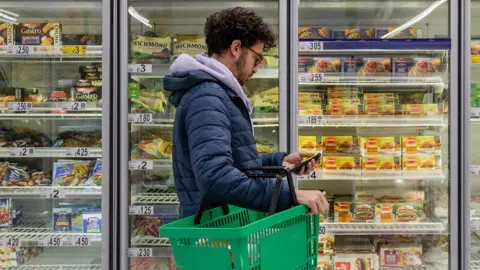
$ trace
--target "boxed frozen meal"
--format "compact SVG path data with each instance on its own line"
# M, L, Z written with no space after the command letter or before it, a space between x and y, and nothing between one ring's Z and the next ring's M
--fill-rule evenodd
M351 104L328 104L330 105L326 105L326 115L359 115L363 113L363 105Z
M361 75L366 76L370 76L389 75L391 72L391 59L389 58L364 58L364 62L363 66L359 69L358 74Z
M441 136L403 136L402 139L402 152L405 154L441 154Z
M378 255L374 253L360 253L356 254L352 253L350 254L337 254L333 257L334 261L335 267L334 269L341 270L354 270L358 269L367 270L374 270L378 269Z
M12 213L12 203L11 199L7 198L1 198L0 201L0 231L7 230L11 229L12 227L13 220Z
M101 35L89 34L62 34L62 45L100 45L102 44L102 40Z
M102 66L92 65L88 65L86 66L80 66L79 69L79 73L102 73Z
M83 227L83 232L86 233L99 233L101 232L102 220L102 214L99 212L95 213L85 213L82 215Z
M298 35L300 40L305 39L328 39L331 37L331 33L329 29L325 27L299 27L298 30Z
M61 36L61 27L60 23L54 22L48 23L20 23L17 28L15 32L16 36L16 45L30 45L53 46L51 45L57 46L62 45Z
M371 28L370 29L360 28L351 28L349 29L340 29L332 30L332 38L337 39L371 39L375 38L375 30Z
M299 149L302 151L310 152L314 152L318 150L322 150L316 148L317 144L317 137L315 136L299 136Z
M375 156L379 155L400 156L401 154L401 137L361 137L360 140L361 154L364 156Z
M84 161L78 160L80 161L60 161L54 163L53 172L53 186L77 186L85 184L87 180L89 175L91 162L89 161Z
M360 57L347 57L349 58L344 58L342 62L342 75L345 76L356 76L357 74L360 70L364 62L364 59Z
M388 37L389 39L396 38L401 38L414 39L418 37L420 37L418 31L416 27L411 27L413 28L408 28L401 31L397 33L392 36ZM376 28L375 31L375 37L377 38L381 38L385 35L395 30L397 28L395 27L392 27L388 28Z
M56 231L72 231L72 208L54 208L52 209L53 221L53 230Z
M341 105L345 104L350 105L360 105L361 103L361 102L360 98L330 98L329 97L328 102L330 105Z
M392 209L393 214L394 212L394 222L419 222L424 220L425 215L423 205L412 202L398 202L393 204Z
M347 156L323 156L322 158L323 170L328 171L336 171L340 170L345 171L356 171L361 169L361 158L359 157Z
M301 73L305 73L310 72L311 67L312 69L313 62L313 58L311 57L303 56L299 56L298 59L298 71Z
M364 201L354 200L351 204L352 211L352 215L351 222L360 222L373 223L375 219L375 201Z
M402 168L404 171L419 170L426 170L424 171L433 170L439 170L441 167L441 157L438 155L403 155L402 158Z
M395 172L401 170L401 156L368 156L362 158L362 170L366 176L369 172Z
M358 98L360 92L358 88L349 87L343 88L334 87L331 87L327 88L327 93L328 99L339 99L354 98Z
M357 152L359 148L359 137L355 136L323 136L322 138L323 154L351 154Z
M385 245L380 248L380 265L384 267L397 267L401 268L406 267L422 266L423 263L422 258L423 250L421 245L397 244L399 245Z
M72 228L71 230L75 232L80 232L84 231L84 220L83 215L86 214L93 213L95 214L101 211L97 205L69 205L71 210L72 222Z
M392 93L364 93L363 98L364 99L363 103L366 104L396 104L398 99L396 95Z
M321 234L320 236L319 234L319 239L318 248L319 246L318 253L321 254L333 254L334 244L334 235L326 234Z
M410 69L408 75L411 76L420 76L431 75L432 73L439 72L441 63L441 59L439 58L414 58L414 62L412 67Z
M341 60L340 58L330 57L316 57L312 58L312 64L308 70L308 72L313 73L329 73L340 72L341 70Z
M171 37L162 37L142 36L133 34L131 47L132 53L132 63L154 63L167 64L170 62L171 46Z
M363 109L363 113L364 115L377 116L381 115L382 116L393 115L400 114L401 112L401 106L398 104L365 104Z
M352 212L352 201L353 201L352 197L336 197L334 201L334 222L337 223L350 223L352 218L353 213Z
M98 76L96 75L90 79L83 80L78 80L75 86L72 91L72 97L74 101L94 102L98 102L102 97L102 88L95 85L92 81L93 80L97 80L102 75L98 74Z
M443 104L402 104L402 111L404 115L411 116L437 116L441 115L443 110L442 105Z
M0 22L0 46L10 45L14 45L14 36L15 35L14 28L14 24L6 22Z
M331 255L323 255L325 256L319 255L318 258L317 266L316 270L332 270L333 268L333 264Z
M198 54L202 54L207 53L208 49L205 40L205 36L197 35L176 35L173 41L173 59L176 59L180 54L184 53L189 55L194 56Z
M409 71L411 70L415 63L414 58L410 57L394 57L392 60L392 64L393 76L398 77L405 77L409 76Z
M324 105L320 104L302 103L301 103L297 106L299 106L299 115L302 116L319 115L323 115L324 113Z

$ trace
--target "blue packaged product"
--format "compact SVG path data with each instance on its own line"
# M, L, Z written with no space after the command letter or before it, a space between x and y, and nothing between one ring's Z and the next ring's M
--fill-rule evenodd
M97 206L87 205L72 205L72 231L77 232L82 232L83 230L83 215L89 213L96 213L100 211L98 207Z
M102 218L102 214L100 213L86 213L85 215L84 213L82 217L83 221L83 232L86 233L99 233L101 232Z
M85 185L90 186L101 186L102 184L102 160L100 159L98 159L95 164L94 168L91 172L88 179L85 184Z
M53 208L52 212L53 216L53 227L54 231L72 231L72 208Z

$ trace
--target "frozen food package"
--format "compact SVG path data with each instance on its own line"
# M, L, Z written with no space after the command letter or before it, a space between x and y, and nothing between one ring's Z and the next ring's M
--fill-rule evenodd
M0 22L0 46L13 45L14 45L15 29L15 27L13 23L5 22Z
M323 170L330 171L336 171L340 170L347 171L356 171L361 169L361 159L360 157L348 156L323 156L322 158Z
M167 64L170 62L171 46L171 38L167 36L168 37L163 37L151 36L144 36L133 34L131 47L132 53L132 63L150 63Z
M25 89L23 88L18 88L2 86L0 84L0 102L8 102L23 101L24 93Z
M341 105L345 104L350 105L360 105L361 103L361 102L360 98L329 98L328 100L328 104L333 105Z
M203 54L207 53L208 49L205 42L205 36L199 35L176 35L173 41L173 60L175 60L180 54L184 53L189 55L194 56L198 54Z
M394 172L401 171L401 156L368 156L366 157L362 157L362 170L366 176L371 172Z
M404 115L411 116L441 116L443 111L442 104L403 104L402 107L402 111Z
M83 215L87 213L97 213L101 211L97 205L91 205L87 204L83 205L77 204L70 204L71 209L72 221L72 231L79 232L83 232L84 224L83 219Z
M423 90L419 90L419 91L406 92L402 92L398 94L398 99L400 104L423 104L425 93Z
M52 211L53 219L52 217L53 223L53 230L56 231L72 231L72 209L70 208L53 208Z
M102 98L102 88L100 87L95 86L92 82L92 80L101 80L101 78L95 77L90 78L92 79L86 80L81 80L77 81L76 85L73 89L72 93L72 97L74 101L97 102L101 100Z
M0 184L4 185L3 184L3 182L6 176L9 164L9 162L7 161L3 162L0 162Z
M378 105L390 104L394 105L394 104L398 103L398 97L396 94L390 93L364 93L363 98L363 102L364 104L373 105L373 104Z
M331 33L329 29L325 27L299 27L298 30L298 35L300 40L305 39L328 39L331 37Z
M325 114L324 113L324 105L320 104L309 104L301 103L297 106L299 106L299 115L302 116L321 115Z
M341 60L340 58L330 57L316 57L312 58L312 65L307 72L312 73L329 73L340 72L341 70Z
M313 57L303 56L299 56L298 59L298 71L303 73L310 72L310 68L311 69L314 62Z
M353 154L358 152L359 148L359 136L323 136L322 141L323 151L325 155L332 154Z
M425 216L423 205L418 204L413 202L398 202L393 204L392 209L393 214L394 212L394 217L393 221L396 222L403 222L401 223L410 222L419 222L424 220Z
M344 35L346 39L371 39L375 38L375 30L372 28L368 29L360 28L351 28L349 29L345 29L344 31Z
M299 136L299 148L301 151L310 152L314 152L318 150L320 149L316 149L317 143L317 137L315 136Z
M53 174L53 186L77 186L85 184L89 175L91 161L83 161L60 161L54 163Z
M478 40L471 40L471 63L474 64L479 64L480 62L480 41Z
M319 242L318 244L319 248L318 253L321 254L333 254L334 244L334 235L326 234L322 234L320 235L319 236Z
M363 109L363 113L364 115L377 116L391 116L396 115L401 113L401 106L398 104L365 104Z
M358 73L359 75L368 76L377 76L382 74L385 75L389 75L391 72L391 59L389 58L365 58L363 59L364 63L363 66L359 69Z
M392 60L392 64L393 76L398 77L408 77L409 75L409 71L412 69L415 64L415 62L413 57L394 57Z
M414 63L410 70L409 71L408 75L411 76L423 76L430 75L434 73L439 72L441 63L441 59L439 58L414 58Z
M6 175L3 181L3 186L34 186L34 182L33 181L30 177L30 175L26 168L23 168L19 166L15 166L12 164L10 164L6 172Z
M333 270L333 264L331 255L319 255L318 258L317 266L316 270Z
M62 45L61 36L61 27L60 23L56 22L51 22L47 23L19 23L15 32L16 36L16 45L29 45L52 46L58 46Z
M381 266L388 267L401 267L399 268L408 267L421 266L423 263L423 250L421 245L413 245L404 244L400 245L385 245L380 248L380 262Z
M344 58L342 61L342 75L345 76L356 76L359 71L360 71L362 66L363 66L364 60L363 58L359 57L347 57L349 58Z
M334 201L334 222L337 223L349 223L351 222L353 213L352 212L352 200L354 200L350 197L336 197Z
M162 159L170 159L172 155L172 145L171 138L161 136L153 135L151 136L146 136L140 140L141 141L132 148L132 157L135 158Z
M90 186L102 186L102 161L101 159L97 159L95 165L93 169L90 173L88 180L85 183L85 185Z
M80 66L79 69L79 73L102 73L102 66L96 65L87 65L85 66Z
M402 158L402 169L405 171L412 171L416 170L425 171L440 170L441 168L441 157L438 155L403 155Z
M83 230L84 233L101 233L102 219L102 214L99 212L95 213L86 213L82 214Z
M98 131L65 131L60 133L55 139L53 143L53 147L101 147L101 133L98 129Z
M160 89L151 90L145 89L141 89L143 90L139 90L135 97L130 97L131 105L131 113L165 113L167 109L168 102L166 92Z
M374 156L380 155L399 156L401 155L401 137L360 137L361 154L364 156L369 156L373 155Z
M438 155L441 154L441 136L403 136L402 139L402 152L405 154L434 154Z
M352 215L351 222L373 223L375 220L375 202L369 201L365 201L355 200L351 203Z
M391 39L394 38L411 39L415 39L419 37L421 37L417 28L415 27L410 27L412 28L407 28L387 38ZM385 35L395 30L397 28L395 27L391 27L389 28L375 28L375 37L377 38L381 38Z
M329 104L331 105L326 105L326 115L358 115L363 114L363 105L351 104Z
M374 270L378 269L378 255L374 253L360 253L358 254L353 253L349 254L338 254L333 257L335 265L334 269L341 270Z

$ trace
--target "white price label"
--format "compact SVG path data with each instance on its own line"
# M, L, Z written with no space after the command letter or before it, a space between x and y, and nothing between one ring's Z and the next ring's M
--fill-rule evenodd
M153 215L154 213L154 206L148 206L144 205L140 206L141 205L137 205L133 206L130 206L129 209L129 214L132 215Z
M42 195L42 198L58 199L62 199L65 198L65 191L61 189L45 189L47 190L42 190L41 197Z
M13 247L17 247L20 246L21 242L19 238L13 237L9 238L3 239L0 240L0 244L3 246Z
M299 82L302 83L314 83L325 82L326 80L324 73L300 73L299 76Z
M91 240L89 236L81 235L83 236L76 236L72 237L71 242L73 246L90 246L91 244Z
M9 148L9 155L13 157L29 157L34 155L35 153L35 148L27 147L28 148L17 147L15 148Z
M32 108L32 102L9 102L8 105L8 110L13 111L21 112L28 111Z
M299 51L322 51L323 49L323 42L319 41L302 41L300 42L299 43Z
M321 172L319 171L315 171L307 175L302 175L297 178L300 180L317 180L321 178Z
M128 114L128 122L135 123L151 123L153 120L153 114L149 113L132 113Z
M63 246L63 239L61 237L57 236L50 236L52 237L48 237L43 240L43 243L38 243L41 244L43 246Z
M470 168L470 174L473 175L480 175L480 165L471 165Z
M152 73L152 64L129 64L128 67L128 72L131 73Z
M90 156L91 152L90 148L68 148L70 149L66 149L66 156L73 157L86 157Z
M153 170L153 160L132 160L130 161L129 162L129 170Z
M319 234L322 235L328 234L328 227L326 226L320 226L319 229Z
M129 248L128 251L128 256L131 257L153 257L153 252L152 248Z
M28 46L24 45L17 45L12 47L10 53L16 55L29 55L33 53L34 53L34 51L33 47Z
M86 109L86 102L65 102L61 104L61 106L62 110L69 111L82 111Z
M299 124L312 125L321 125L323 122L323 117L319 115L313 115L309 116L299 116Z

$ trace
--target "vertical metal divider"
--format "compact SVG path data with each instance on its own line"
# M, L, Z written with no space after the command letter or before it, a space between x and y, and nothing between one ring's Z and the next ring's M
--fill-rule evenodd
M288 61L289 75L289 85L290 89L288 98L289 108L288 114L289 132L287 137L289 142L289 152L294 152L298 151L298 14L299 10L298 9L300 1L298 0L289 1L289 8L288 19L289 25L288 29L289 41L288 53L289 53ZM294 175L294 184L298 189L298 178Z
M124 270L128 270L129 266L128 249L130 241L129 232L129 220L128 211L130 199L129 193L130 183L128 166L129 152L129 140L128 111L128 99L127 95L128 89L128 77L129 37L128 0L120 0L119 25L119 69L119 84L118 89L119 96L118 101L119 115L118 119L119 127L119 156L118 172L119 174L118 180L119 190L118 200L119 204L119 236L120 240L119 251L119 269Z
M102 145L102 195L101 200L102 218L101 264L103 269L116 269L117 266L116 261L117 254L116 247L118 239L116 236L117 226L116 197L116 187L113 180L118 177L115 171L116 163L115 157L117 148L115 147L117 140L113 131L116 123L115 119L116 115L114 106L117 94L114 90L116 86L117 72L115 63L116 59L116 50L114 46L117 40L115 19L117 18L117 9L116 1L112 0L102 0L102 67L103 71L102 88L102 119L101 123Z
M289 129L288 120L288 95L289 91L288 60L289 55L288 52L288 43L289 39L288 34L288 20L284 20L281 18L287 18L288 14L288 0L279 0L279 40L278 44L279 48L279 123L279 151L284 152L288 152L288 127Z
M471 23L470 0L461 0L461 16L462 20L460 24L461 30L460 32L461 36L460 40L461 44L460 57L461 64L460 79L461 86L460 91L461 112L460 123L461 136L459 141L461 154L461 167L460 172L462 175L460 183L460 191L461 209L460 220L461 224L459 228L460 230L460 244L459 253L460 269L470 269L470 242L471 238L470 219L470 207L471 197L470 190L471 186L470 181L470 138L471 134L470 123L470 118L471 64L470 56Z
M460 237L460 233L461 201L459 188L461 179L461 161L460 149L462 145L460 139L462 134L460 128L461 120L460 95L461 87L460 76L461 68L460 64L461 60L459 41L461 37L460 28L460 1L454 0L448 2L450 6L449 23L449 35L451 40L450 59L449 88L450 106L449 107L449 160L450 181L449 186L450 205L449 209L450 215L449 224L450 242L449 251L450 249L449 257L450 269L460 269L461 262Z

